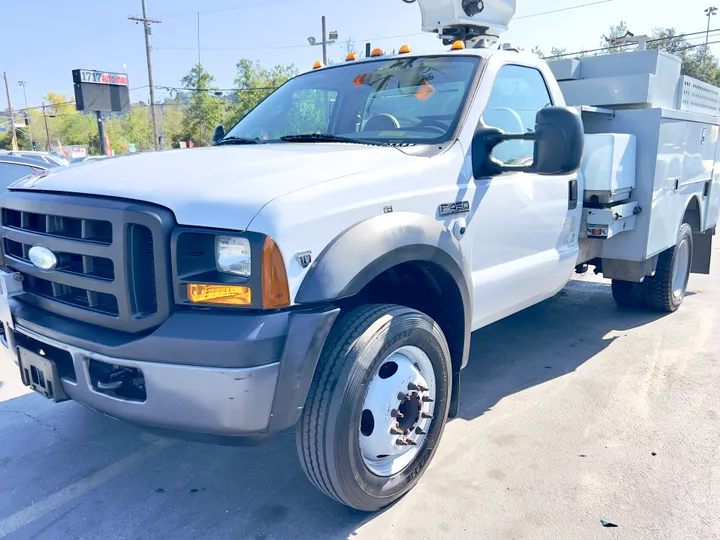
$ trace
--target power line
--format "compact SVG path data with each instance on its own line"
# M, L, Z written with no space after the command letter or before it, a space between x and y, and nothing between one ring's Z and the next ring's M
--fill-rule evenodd
M604 47L595 49L585 50L569 53L564 53L559 55L547 56L543 59L563 58L565 57L604 51L632 46L631 42L626 44L621 44L614 47ZM647 43L654 43L679 39L684 39L690 36L695 36L698 34L706 34L706 30L701 32L696 32L665 37L648 40ZM710 33L720 32L720 29L710 30ZM692 48L696 46L703 46L704 44L696 45L687 48ZM681 51L686 49L677 49Z
M241 6L214 9L188 12L178 12L160 13L160 15L166 18L170 18L184 16L202 14L209 14L220 13L250 9L257 7L265 7L271 5L281 5L300 2L305 0L283 0L267 1L262 2L258 2Z
M279 46L259 47L231 48L233 47L213 47L203 48L202 51L221 52L246 51L276 50L280 50L302 48L307 48L309 45L283 45ZM594 2L543 12L531 14L515 18L515 20L532 18L565 11L574 10L611 2L615 0L599 0ZM226 8L215 10L200 11L201 14L208 13L213 13L242 10L246 7L251 7L266 6L271 4L296 2L301 0L280 0L277 2L268 2L253 4L243 7ZM416 33L353 39L357 42L368 42L406 37L413 37L426 34L426 32L416 32ZM181 51L196 51L197 47L152 47L156 50ZM196 14L199 12L184 12L182 14Z
M527 15L513 18L517 20L542 16L551 14L583 8L608 3L614 0L600 0L594 2L563 8L553 10L544 12Z

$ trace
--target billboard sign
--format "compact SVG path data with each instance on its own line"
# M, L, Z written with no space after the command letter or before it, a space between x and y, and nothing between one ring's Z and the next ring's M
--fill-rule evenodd
M76 106L77 110L88 112L125 112L131 109L127 74L90 70L78 69L72 71L75 92Z
M81 83L106 84L128 86L128 77L126 74L105 72L90 70L75 70L79 72L79 78Z

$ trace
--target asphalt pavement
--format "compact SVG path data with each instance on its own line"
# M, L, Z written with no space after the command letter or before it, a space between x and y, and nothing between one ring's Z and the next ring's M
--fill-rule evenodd
M266 446L243 448L219 447L158 438L70 402L55 405L24 389L14 364L0 358L0 539L162 539L265 540L280 538L425 539L699 539L720 538L720 340L720 250L715 251L714 276L692 276L688 296L679 313L668 315L616 308L607 282L591 277L574 281L555 298L475 333L469 368L463 374L461 417L451 421L432 465L415 490L392 507L373 516L350 510L317 493L302 473L295 453L294 432L285 433Z

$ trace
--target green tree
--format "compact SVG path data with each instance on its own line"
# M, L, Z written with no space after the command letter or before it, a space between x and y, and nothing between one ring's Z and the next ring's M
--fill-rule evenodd
M277 65L270 69L264 68L259 62L254 64L248 59L241 59L237 65L237 72L235 80L235 102L228 112L227 120L228 126L233 125L251 110L274 90L299 73L294 64L288 65Z
M184 87L189 88L192 94L189 105L185 113L184 128L185 135L197 145L209 145L214 127L222 122L225 112L225 103L213 93L218 89L212 85L215 79L213 75L206 71L201 64L197 64L191 70L181 81Z
M135 144L137 151L144 151L154 149L153 136L152 121L148 106L133 105L130 113L126 115L122 122L122 126L127 143Z
M682 73L713 85L720 85L720 78L718 58L713 55L708 47L704 45L694 49L692 53L683 55L683 62Z
M168 147L173 147L182 140L185 140L184 126L185 118L185 105L177 96L173 99L168 99L159 107L160 113L160 120L165 142Z

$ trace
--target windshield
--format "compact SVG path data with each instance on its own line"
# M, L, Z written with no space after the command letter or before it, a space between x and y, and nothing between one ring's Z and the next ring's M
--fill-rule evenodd
M307 73L289 81L261 103L228 132L223 143L232 141L283 142L301 139L300 135L324 134L352 141L377 143L424 144L448 142L459 122L464 103L480 61L476 56L437 56L354 63Z

